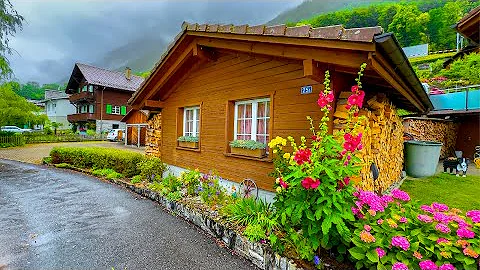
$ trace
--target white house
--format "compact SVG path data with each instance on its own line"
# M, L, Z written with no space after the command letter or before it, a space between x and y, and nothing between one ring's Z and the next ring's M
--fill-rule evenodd
M76 107L70 103L69 96L65 92L56 90L45 90L45 100L44 98L45 106L45 111L48 118L51 122L55 122L63 125L58 128L61 129L70 129L70 124L67 119L67 115L76 113Z

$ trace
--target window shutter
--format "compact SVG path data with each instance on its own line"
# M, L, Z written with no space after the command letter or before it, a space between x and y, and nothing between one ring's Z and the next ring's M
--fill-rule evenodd
M121 106L121 115L126 115L126 106Z
M106 104L106 112L107 114L111 114L112 112L112 105L110 104Z

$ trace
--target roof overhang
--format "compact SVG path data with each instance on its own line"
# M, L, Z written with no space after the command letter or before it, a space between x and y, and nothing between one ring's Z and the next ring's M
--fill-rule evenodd
M455 26L456 31L466 38L478 45L480 44L480 6L479 6L472 10L458 22Z

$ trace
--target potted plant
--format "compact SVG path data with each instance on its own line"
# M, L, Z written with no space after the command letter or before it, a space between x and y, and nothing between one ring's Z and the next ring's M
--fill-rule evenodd
M181 136L176 140L178 141L178 145L179 147L192 148L198 148L198 144L199 138L195 136Z
M262 143L252 140L235 140L230 142L231 149L231 153L235 155L239 155L260 158L262 158L266 156L266 144Z

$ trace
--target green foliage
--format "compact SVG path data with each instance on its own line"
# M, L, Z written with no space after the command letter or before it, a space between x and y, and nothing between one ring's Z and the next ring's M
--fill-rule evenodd
M162 179L161 179L157 177L156 180L159 180L153 182L148 185L148 188L157 192L162 196L165 196L168 200L175 201L181 199L182 195L181 191L182 183L180 179L171 174L168 175L168 176Z
M2 134L0 136L0 148L6 148L25 145L26 141L25 142L25 137L20 134L18 134L11 132L2 132Z
M184 142L198 142L199 140L199 138L195 136L182 136L178 137L177 141Z
M96 135L96 131L91 129L88 129L86 132L87 136L95 136Z
M22 30L22 23L24 19L21 15L18 14L9 0L1 0L0 9L0 79L5 79L10 77L12 73L9 63L8 59L6 57L7 54L11 54L12 50L9 46L10 37L14 36L17 30Z
M198 189L198 193L201 198L203 202L213 209L217 209L215 207L224 205L229 198L229 196L227 196L225 188L222 187L219 181L221 179L214 173L210 173L202 176L200 180L201 182L200 186Z
M40 85L38 82L31 81L21 85L13 90L19 95L27 99L37 100L41 100L44 99L45 95L45 90L54 90L63 91L62 87L58 84L54 83Z
M409 62L413 65L417 65L425 63L430 63L438 60L442 60L441 62L443 63L445 59L449 58L456 54L456 52L451 52L447 53L431 54L430 54L426 56L415 57L409 58Z
M54 164L55 167L60 168L64 168L68 169L72 168L72 165L71 165L67 163L61 163L57 164Z
M132 178L130 182L133 184L141 183L142 181L142 176L140 175L136 175L133 177Z
M240 148L253 150L260 149L266 149L266 144L252 140L235 140L230 142L230 146L236 148Z
M48 157L43 157L42 160L42 164L51 164L52 162L52 160L50 156L46 156Z
M19 96L12 90L19 83L11 83L13 82L0 85L0 126L11 125L22 127L25 125L31 126L37 124L41 124L45 123L47 119L46 115L39 115L38 112L40 112L40 108L33 104L27 101L23 98Z
M180 178L181 182L183 183L186 188L187 196L193 196L197 194L199 185L200 185L200 181L201 175L198 169L194 169L196 170L191 170L187 172L185 171L181 173Z
M142 179L148 182L151 182L158 178L161 179L163 175L167 168L167 165L161 161L162 160L156 157L147 157L147 158L140 162L137 166L138 170L140 171L140 175Z
M454 49L456 44L456 34L452 27L462 16L475 7L480 4L476 1L459 0L453 1L442 0L436 1L422 0L424 1L405 1L401 2L393 1L381 1L384 3L367 6L363 6L351 8L347 8L333 12L318 15L308 19L300 21L298 24L309 24L315 27L343 24L347 28L367 27L380 25L386 31L393 32L402 46L410 46L428 42L431 50L433 51L449 49Z
M106 168L102 169L96 169L92 171L92 174L99 177L104 177L108 179L119 179L123 177L124 176L120 173L119 173L112 169Z
M56 147L51 150L50 154L53 164L64 163L68 163L75 167L81 168L111 169L122 174L126 177L131 177L140 174L140 169L137 168L137 164L146 159L143 154L130 151L114 149L90 147L91 148L69 147Z
M460 79L467 80L471 84L480 84L480 53L473 53L466 55L462 58L455 61L450 65L450 69L441 71L441 75L451 79Z

